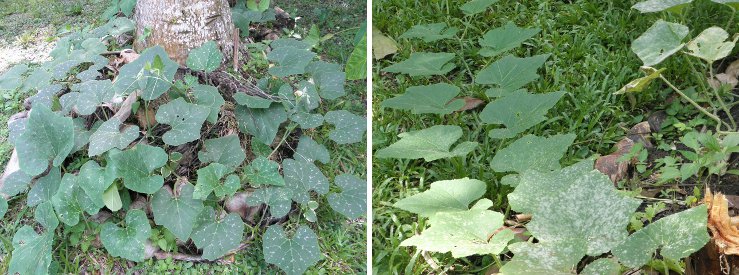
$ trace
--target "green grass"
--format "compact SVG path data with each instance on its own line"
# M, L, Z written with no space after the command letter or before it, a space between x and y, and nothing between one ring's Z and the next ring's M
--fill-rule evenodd
M442 82L454 84L462 89L461 95L486 99L483 86L473 84L467 66L473 74L500 57L485 58L476 54L477 40L486 32L510 21L522 26L542 28L542 32L512 52L516 57L550 53L551 57L540 71L541 78L525 87L532 93L563 91L568 92L549 113L549 119L530 129L525 133L547 136L560 133L573 133L578 136L562 161L565 166L592 156L609 154L613 145L624 137L625 131L653 110L662 109L668 93L654 84L648 92L635 95L638 103L633 109L625 97L611 95L631 80L643 75L638 69L642 62L630 50L631 42L662 16L671 21L681 20L669 15L649 14L643 15L629 8L635 1L501 1L484 13L466 20L458 7L466 0L449 0L426 2L395 0L380 0L373 3L374 26L398 42L399 52L394 56L375 62L373 70L373 150L381 149L398 140L396 134L442 124L461 126L465 131L460 141L477 141L482 145L467 157L439 160L429 163L417 160L373 159L373 224L372 241L374 270L378 274L428 273L434 271L413 247L397 247L401 242L424 229L426 220L392 207L396 201L427 189L431 182L466 177L479 179L488 182L487 197L494 201L496 210L506 210L506 195L513 190L498 183L502 175L491 170L489 164L496 151L515 140L490 140L486 133L495 126L481 124L477 110L441 116L433 115L412 115L408 112L380 108L381 102L403 92L408 87ZM407 58L413 52L455 52L457 68L445 77L419 78L381 72L382 68ZM726 23L716 20L730 17L730 9L705 1L698 1L698 8L690 10L686 17L692 36L715 24L722 26ZM428 43L417 40L395 39L413 25L443 22L461 29L457 38ZM430 253L442 268L453 268L455 272L478 272L493 264L491 256L469 257L455 260L448 254ZM658 66L668 68L666 75L680 87L693 86L698 82L686 62L698 62L679 55ZM737 27L732 27L728 33L734 33Z

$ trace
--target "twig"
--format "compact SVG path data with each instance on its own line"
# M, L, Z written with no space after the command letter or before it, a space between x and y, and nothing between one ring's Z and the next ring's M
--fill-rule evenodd
M192 262L199 263L203 262L227 264L231 264L232 262L224 259L226 256L234 254L247 248L251 244L250 242L254 239L253 235L248 238L246 242L242 243L235 249L231 250L222 257L218 259L214 260L209 260L205 259L200 256L190 255L190 254L167 252L161 250L154 253L154 257L157 259L162 260L170 258L176 260Z

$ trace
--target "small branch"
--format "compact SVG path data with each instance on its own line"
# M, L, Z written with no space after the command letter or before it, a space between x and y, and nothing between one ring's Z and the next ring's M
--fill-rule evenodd
M664 82L684 99L699 110L701 112L718 123L716 130L719 133L725 133L720 130L723 123L719 117L709 112L685 94L662 75L659 75L660 79L664 81Z

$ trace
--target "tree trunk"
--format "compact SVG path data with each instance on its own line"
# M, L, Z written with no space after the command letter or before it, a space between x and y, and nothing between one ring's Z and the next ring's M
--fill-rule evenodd
M232 21L230 8L227 0L137 0L135 16L136 28L136 38L134 45L135 50L140 52L149 47L160 45L165 49L171 59L184 66L190 50L210 40L216 41L227 59L232 56L234 27ZM146 29L151 31L144 41L141 41Z

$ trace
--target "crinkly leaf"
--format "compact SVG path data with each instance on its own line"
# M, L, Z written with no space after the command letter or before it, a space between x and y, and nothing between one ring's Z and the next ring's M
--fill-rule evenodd
M27 72L29 68L26 64L19 64L14 66L4 73L0 75L0 90L14 90L20 87L23 83L23 75Z
M330 155L326 147L312 139L310 136L304 135L300 137L297 149L293 157L298 160L309 162L318 161L322 163L326 164L330 162Z
M120 68L119 73L114 82L114 87L118 95L127 95L139 89L143 90L141 97L145 100L152 100L157 98L169 89L179 66L179 64L171 60L163 48L159 45L144 50L138 58L132 62L127 64ZM153 74L145 69L146 65L154 63L158 56L163 68L156 73Z
M209 207L201 212L194 228L191 236L196 246L203 250L202 258L209 260L214 260L226 255L229 251L237 248L240 244L243 237L244 225L241 219L237 214L233 213L228 214L224 218L219 220L213 208Z
M275 48L273 41L273 49L267 56L267 60L277 63L276 66L269 68L269 73L277 77L285 77L298 74L305 74L307 65L313 60L313 58L317 55L306 48L293 47L292 45L288 45Z
M660 12L665 10L677 13L681 13L682 9L690 4L694 0L648 0L637 3L631 7L638 10L642 13Z
M218 120L219 112L225 101L216 87L208 85L203 85L197 84L192 87L194 97L197 105L205 106L209 108L210 111L207 117L207 121L213 124Z
M112 163L117 169L117 175L123 178L123 183L127 188L140 193L152 194L158 191L163 186L163 176L153 174L154 171L165 165L168 159L167 153L161 148L143 144L138 144L134 147L111 156Z
M608 258L601 258L592 262L585 267L581 273L583 275L620 275L621 265L616 260Z
M271 216L275 218L281 218L288 214L291 208L292 200L292 190L286 187L281 187L269 186L271 187L262 188L255 190L246 200L247 205L252 206L259 206L260 204L264 204L268 205Z
M310 64L309 64L306 70L310 72L317 88L317 91L321 98L332 100L336 99L346 94L345 90L346 74L341 71L341 65L329 63L322 61L316 61Z
M234 170L224 165L219 163L212 163L205 167L197 170L197 183L195 187L193 197L202 200L206 199L211 192L215 193L217 197L222 198L227 195L233 195L241 185L239 178L235 175L228 175Z
M514 236L513 232L508 229L495 233L503 224L504 216L500 213L488 210L476 208L459 212L439 212L429 218L430 227L424 230L421 235L417 235L403 241L399 246L416 246L419 250L444 253L451 252L453 257L458 258L474 255L500 254Z
M78 114L83 115L90 115L95 111L100 104L112 100L115 95L115 91L112 82L109 80L90 80L72 86L72 90L77 92L72 92L68 94L78 94L73 104L76 108Z
M413 52L408 59L390 66L382 69L383 72L402 73L412 76L421 76L442 75L446 74L457 66L453 63L449 63L456 55L452 53L439 53Z
M166 104L160 106L155 116L157 122L170 125L171 129L162 136L164 143L168 145L175 146L199 139L200 137L200 129L203 123L209 115L210 111L209 107L188 103L182 98L178 98Z
M54 210L51 201L47 201L37 206L34 212L34 219L40 223L44 228L44 232L52 232L59 226L59 221Z
M365 117L356 115L344 110L337 111L328 111L324 117L325 121L336 126L329 134L329 138L339 144L349 144L363 141L363 137L367 127L367 122Z
M499 1L497 0L472 0L462 5L460 8L464 13L464 14L468 16L483 12L490 6L495 3Z
M33 228L27 225L23 225L15 234L12 241L13 253L9 263L8 274L36 274L40 275L49 273L49 269L52 259L52 248L54 237L54 231L45 232L41 235L37 234Z
M244 161L246 156L244 150L241 146L239 138L237 134L232 134L222 137L205 140L203 148L198 154L198 159L203 163L209 163L213 162L222 164L233 169L239 166Z
M275 162L268 159L262 156L260 156L247 165L244 169L244 175L252 187L259 187L268 185L277 186L285 186L285 181L279 173L279 165Z
M711 63L724 58L730 54L735 45L736 39L729 41L725 41L729 38L729 34L723 29L719 27L711 27L706 29L686 45L689 54L702 59L710 63Z
M417 86L409 87L404 94L383 101L381 107L406 110L410 110L412 114L423 114L427 113L438 114L449 114L462 108L465 104L464 100L455 98L459 93L460 89L456 86L444 83L439 83L425 86Z
M427 43L433 42L439 40L453 38L459 30L458 28L454 27L447 27L447 23L441 23L423 24L415 25L408 30L404 33L399 36L402 40L403 38L408 39L417 38L422 40Z
M90 137L90 143L88 149L88 156L95 156L100 155L113 148L124 149L129 146L128 145L139 137L139 126L123 124L118 117L112 117L100 125L97 129Z
M239 128L242 132L250 134L254 136L256 140L264 144L271 145L275 138L280 125L287 120L287 113L284 107L278 104L274 104L266 109L253 109L242 106L236 106L235 113L236 118L239 124Z
M247 106L245 107L251 108L264 109L269 107L273 101L272 100L250 95L244 93L238 92L233 94L233 96L237 104Z
M498 172L516 172L520 173L530 169L541 171L557 170L561 168L559 161L564 155L576 136L572 134L556 135L548 138L531 135L527 135L517 140L505 148L499 150L493 158L491 165L493 169Z
M28 193L27 196L27 205L32 207L36 206L45 201L50 201L53 196L57 193L61 180L61 171L60 167L52 167L47 175L37 179L34 185Z
M291 159L285 159L282 164L285 183L285 187L292 189L292 199L298 203L305 204L310 201L310 196L309 191L314 191L319 194L323 195L329 192L329 182L320 169L310 162L298 161Z
M113 182L115 179L115 174L99 166L98 163L93 160L88 160L80 169L77 178L77 182L79 186L87 195L96 206L96 207L101 208L105 205L103 201L103 194Z
M689 27L680 24L667 22L660 19L654 23L651 27L636 39L632 43L631 49L642 61L645 66L653 66L660 63L668 57L682 49L685 44L680 42L689 34Z
M708 217L707 210L707 206L704 204L658 220L633 234L611 251L619 260L623 264L631 268L638 268L646 264L651 260L654 253L659 249L660 255L668 259L677 260L684 258L699 250L708 242L710 238L707 232L707 223Z
M263 248L264 258L266 262L277 266L289 275L303 274L307 268L316 264L321 258L321 254L316 234L306 225L301 225L290 239L289 239L281 225L271 225L265 232L263 236Z
M340 193L332 193L328 195L328 202L333 209L350 219L356 219L367 214L366 202L367 194L367 181L350 174L342 174L335 177L335 184L341 188L342 192Z
M26 124L26 129L19 137L16 141L16 149L18 153L19 166L23 172L30 176L35 176L40 174L46 170L50 163L54 166L60 166L74 147L74 127L72 118L68 117L64 117L51 111L48 107L38 104L34 104Z
M219 49L217 44L213 41L207 41L201 45L197 48L192 49L189 54L186 62L187 66L191 69L200 71L211 72L220 67L221 63L223 59L223 55Z
M475 78L475 84L496 85L485 93L491 97L498 97L508 95L519 89L525 85L539 78L537 71L545 62L549 58L550 54L543 54L530 57L519 58L511 55L508 55L500 59L478 72Z
M151 201L151 206L156 224L161 225L165 227L181 240L188 240L193 229L196 221L203 208L203 202L193 198L194 187L190 183L186 183L179 187L179 194L175 196L166 188L160 189L153 197Z
M608 177L593 168L593 160L586 160L572 166L551 172L541 172L534 170L528 170L521 174L521 179L514 192L507 195L512 210L524 213L531 213L533 217L527 228L539 241L547 243L569 243L584 251L589 255L596 256L609 251L624 240L628 235L626 228L631 216L640 204L640 200L628 197L618 192Z
M148 238L151 234L151 229L148 219L144 211L137 209L129 211L126 215L125 221L126 225L124 229L111 222L104 223L101 229L100 238L103 245L110 254L115 257L120 257L137 262L143 262L145 255L145 244Z
M502 274L510 275L521 274L540 274L563 275L570 275L575 273L576 266L585 255L585 250L580 246L568 243L541 243L520 242L509 245L508 248L514 253L514 257L500 269Z
M646 76L639 78L635 79L631 81L619 90L613 94L624 94L628 92L640 92L644 90L651 82L660 77L661 73L667 69L663 68L656 70L650 67L646 67L654 70Z
M480 118L483 123L492 124L502 124L507 128L494 129L489 132L489 137L497 139L510 138L545 120L547 112L553 107L564 94L564 92L555 92L544 94L533 94L522 91L516 91L487 105L480 114Z
M451 125L437 125L429 128L416 131L405 132L397 135L402 139L391 145L376 152L375 157L380 158L389 158L412 159L424 158L427 162L443 158L448 158L460 156L465 156L474 150L479 145L475 142L463 142L458 145L452 150L450 150L452 145L457 142L462 135L462 130L459 126Z
M508 21L504 26L486 32L480 40L479 38L479 43L482 48L479 52L480 55L487 57L495 56L520 46L525 40L529 39L541 31L539 28L521 28L517 26L512 22Z
M484 195L486 190L486 183L475 179L464 178L461 179L438 181L431 184L429 189L423 192L403 199L397 202L392 206L423 216L428 217L440 212L457 212L469 210L469 204Z

